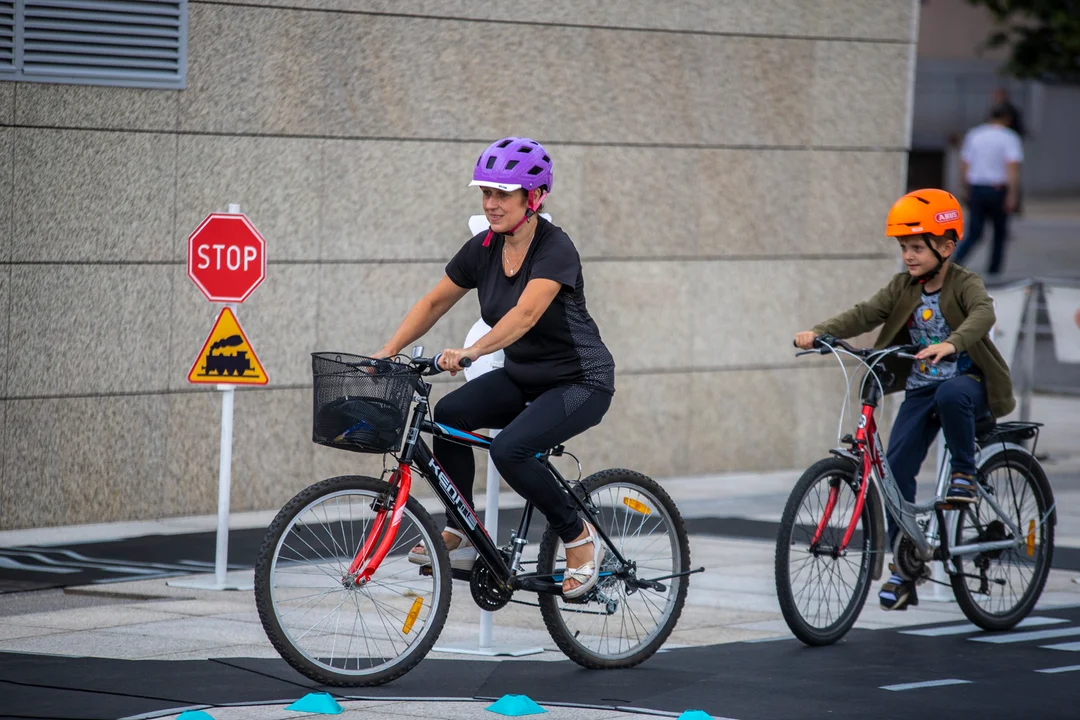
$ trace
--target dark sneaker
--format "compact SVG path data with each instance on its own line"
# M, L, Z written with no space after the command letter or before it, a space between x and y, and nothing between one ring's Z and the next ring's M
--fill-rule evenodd
M905 610L910 606L918 605L918 600L914 582L905 580L898 575L893 573L888 581L883 584L879 592L880 604L883 610Z
M955 472L950 481L950 485L946 494L945 499L948 504L958 504L962 503L971 504L977 502L978 496L975 487L973 477Z

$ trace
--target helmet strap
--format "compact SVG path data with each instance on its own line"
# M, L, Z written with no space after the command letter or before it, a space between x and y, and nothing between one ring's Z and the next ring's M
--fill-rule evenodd
M913 279L913 282L924 285L933 279L941 270L944 264L945 260L937 250L932 241L928 239L925 242L938 261L935 267L930 271L918 277Z
M504 234L508 235L512 235L524 224L534 216L549 192L537 190L535 197L531 191L528 194L528 206L522 219L511 229ZM483 247L488 247L493 236L494 232L490 227L483 243Z

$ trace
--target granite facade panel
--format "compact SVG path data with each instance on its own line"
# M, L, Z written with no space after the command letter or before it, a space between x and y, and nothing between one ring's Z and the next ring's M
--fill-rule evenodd
M80 524L160 517L166 490L165 474L167 398L162 395L117 396L12 400L6 401L4 529L66 524Z
M162 261L172 257L169 239L173 223L176 176L176 137L162 134L19 128L15 131L12 260L34 262L107 262Z
M15 265L11 267L8 368L8 397L162 391L167 387L168 362L164 362L170 342L169 299L173 272L165 265Z

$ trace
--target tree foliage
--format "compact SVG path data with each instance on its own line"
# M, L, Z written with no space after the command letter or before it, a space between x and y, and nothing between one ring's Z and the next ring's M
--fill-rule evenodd
M1040 80L1048 82L1080 83L1080 0L968 0L969 4L987 8L998 22L999 27L986 40L986 47L1010 47L1011 55L1004 71L1019 78Z

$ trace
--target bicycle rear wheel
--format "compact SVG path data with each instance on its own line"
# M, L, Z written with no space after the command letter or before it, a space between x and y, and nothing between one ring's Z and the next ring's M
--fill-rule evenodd
M971 622L986 630L1009 630L1029 614L1037 602L1049 574L1054 548L1054 524L1050 512L1053 505L1052 489L1039 463L1029 455L1014 451L1003 451L993 456L979 468L984 487L1009 519L1024 535L1020 544L1006 549L957 558L953 561L958 573L951 576L951 582L958 605ZM1011 539L1013 535L987 501L983 500L959 514L954 547L981 541Z
M539 603L544 622L555 644L571 659L585 668L606 669L633 667L653 655L670 635L680 617L688 588L689 576L669 577L690 570L689 541L681 515L668 494L651 478L630 470L615 469L602 471L585 478L574 491L581 493L594 516L593 521L629 563L637 565L632 576L643 579L667 578L659 581L665 589L640 588L632 584L610 551L605 550L600 563L601 577L593 591L585 595L584 602L566 602L561 595L541 594ZM566 566L565 553L559 536L549 526L543 536L538 555L538 573L554 575L559 582Z
M850 460L830 458L819 461L805 471L789 497L782 518L776 546L775 571L777 594L784 619L794 635L806 644L814 646L831 644L843 637L855 623L867 597L872 573L872 544L877 528L868 502L864 504L849 544L843 553L836 551L853 518L859 487L855 466ZM830 499L834 502L833 510L816 544L813 539Z
M369 582L360 587L346 577L352 560L373 531L373 524L390 496L391 486L371 477L345 476L328 479L305 489L286 504L271 524L259 552L255 570L255 599L262 624L273 646L292 667L311 679L327 685L355 686L384 684L404 674L422 660L437 639L447 617L451 594L451 573L447 549L431 517L413 497L408 498L393 546ZM418 542L424 543L432 562L430 574L421 574L420 567L409 562L406 553Z

